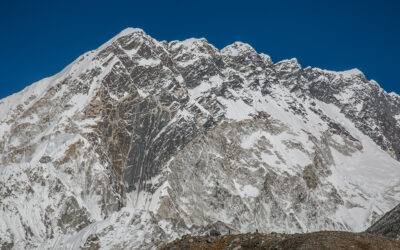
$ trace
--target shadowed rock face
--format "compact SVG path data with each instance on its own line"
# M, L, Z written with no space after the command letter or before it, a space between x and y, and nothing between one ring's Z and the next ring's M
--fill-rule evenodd
M354 72L354 79L345 79L338 77L332 77L327 73L321 75L331 79L327 82L314 80L322 76L314 73L309 69L305 69L304 74L306 81L313 82L308 88L307 92L317 99L327 103L332 103L339 107L346 116L354 122L355 126L369 136L379 145L397 159L400 159L400 128L398 121L395 117L398 113L398 108L400 104L400 99L398 95L389 95L383 91L376 82L372 81L369 82L361 72ZM343 97L343 93L350 93L354 96L350 98Z
M398 205L386 214L369 228L365 231L369 233L377 234L392 238L399 239L400 237L400 205Z
M400 96L388 94L373 81L369 81L357 70L334 72L311 68L302 68L296 59L285 60L274 64L267 55L259 54L249 45L237 42L219 51L204 39L189 39L184 41L158 42L138 29L127 29L99 48L83 55L57 75L36 83L20 93L0 101L0 216L7 227L0 227L0 244L12 244L18 248L36 248L41 242L61 248L84 242L90 245L113 248L150 247L187 233L199 234L217 222L220 228L229 228L238 233L252 230L298 232L321 230L363 230L398 201L396 191L400 185L399 138ZM135 239L128 237L117 242L119 235L141 235ZM36 219L25 218L24 214L32 214Z
M117 55L123 65L116 63L112 70L104 79L97 96L101 101L95 100L91 106L85 112L90 114L98 112L99 105L105 108L99 115L100 122L91 136L102 139L100 154L106 154L105 158L109 158L118 179L127 184L122 187L126 192L145 190L152 191L151 183L147 185L146 181L158 174L161 167L179 147L190 141L200 128L196 125L195 121L188 121L176 116L178 110L183 108L188 102L187 89L175 79L181 76L163 47L154 43L152 39L142 34L137 38L123 37L117 40L115 45L116 49L108 51L112 56ZM151 67L138 65L133 58L127 58L125 52L119 50L117 45L130 50L137 50L138 60L158 61L156 66ZM121 98L112 98L125 93ZM106 53L103 57L110 56Z

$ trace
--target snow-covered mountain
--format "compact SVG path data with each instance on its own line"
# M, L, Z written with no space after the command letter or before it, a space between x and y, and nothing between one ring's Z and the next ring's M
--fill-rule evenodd
M97 49L84 54L58 74L35 83L22 91L0 101L0 244L3 248L78 249L97 249L153 248L186 234L200 234L215 226L221 231L245 232L258 230L262 232L307 232L321 230L363 231L400 201L400 97L394 93L387 94L375 81L369 81L357 69L341 72L333 72L310 67L304 68L294 59L273 63L268 55L257 53L250 45L238 42L219 50L202 38L168 42L155 40L139 29L128 28Z

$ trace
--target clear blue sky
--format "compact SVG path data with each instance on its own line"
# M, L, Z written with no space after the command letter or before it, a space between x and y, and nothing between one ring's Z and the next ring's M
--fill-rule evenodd
M306 1L254 1L250 0L244 1L188 1L152 1L148 0L136 1L74 1L22 1L2 0L0 4L0 46L1 50L0 71L1 78L0 91L0 98L7 96L38 80L58 72L83 53L96 48L127 27L139 27L158 40L180 40L192 37L204 37L219 49L235 41L241 41L251 44L257 51L269 54L274 62L284 59L296 57L303 67L312 66L332 70L344 70L356 67L365 73L368 79L375 79L388 92L393 91L400 93L399 77L400 71L400 1L369 0L359 1Z

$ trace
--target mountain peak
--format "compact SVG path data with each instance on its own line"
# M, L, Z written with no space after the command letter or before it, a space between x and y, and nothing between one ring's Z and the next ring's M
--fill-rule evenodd
M257 53L252 46L249 45L249 44L238 41L237 41L225 47L221 50L221 53L227 55L231 56L235 56L240 55L244 53L250 53L255 54Z
M139 28L135 28L129 27L127 28L126 28L116 35L115 37L120 37L128 35L133 33L146 34L143 29Z

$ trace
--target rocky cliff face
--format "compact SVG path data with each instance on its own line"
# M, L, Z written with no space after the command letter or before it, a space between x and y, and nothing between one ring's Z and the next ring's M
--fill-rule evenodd
M392 238L399 239L400 237L400 205L397 205L396 207L391 210L369 228L367 230L368 233L380 234L381 235Z
M84 54L58 74L31 85L21 92L0 101L0 245L18 248L77 248L82 247L127 248L150 248L188 233L199 234L216 225L224 230L240 232L254 231L301 232L321 230L339 230L362 231L400 201L397 191L400 187L400 101L399 95L387 93L357 70L334 72L311 68L302 68L295 59L273 63L267 55L259 54L247 44L235 43L219 51L204 39L189 39L184 41L158 42L139 29L127 29L96 50Z

